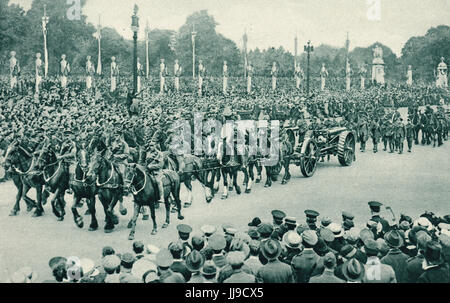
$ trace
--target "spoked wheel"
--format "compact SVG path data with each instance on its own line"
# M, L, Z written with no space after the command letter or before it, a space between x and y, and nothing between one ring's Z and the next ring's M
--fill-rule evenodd
M314 140L310 139L306 139L306 141L303 145L302 150L302 155L300 159L300 166L302 174L306 177L312 177L315 172L317 167L317 163L320 157L320 153L318 149L317 145Z
M340 134L339 138L338 149L338 157L339 163L343 166L350 166L352 163L354 159L355 151L355 137L353 133L348 131L345 131Z

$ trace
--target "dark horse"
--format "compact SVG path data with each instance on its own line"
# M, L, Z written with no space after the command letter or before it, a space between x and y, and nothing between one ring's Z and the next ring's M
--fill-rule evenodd
M106 224L104 228L105 233L111 233L115 225L118 224L118 219L114 212L114 208L123 193L123 181L121 176L116 167L114 167L113 163L108 160L97 151L93 153L89 166L87 174L87 178L94 178L96 175L96 184L98 192L98 196L104 208Z
M72 205L72 211L76 225L81 229L84 225L83 220L78 212L77 207L82 199L86 199L88 202L88 209L91 216L91 222L89 227L89 231L93 231L98 229L98 222L96 218L95 198L97 193L97 189L94 178L89 178L87 175L90 161L88 151L84 148L77 149L76 163L72 164L69 170L70 175L69 180L70 187L74 194L74 202Z
M224 189L223 190L222 199L226 199L228 196L228 191L232 191L234 186L238 195L241 195L241 190L237 182L238 171L242 171L242 155L238 155L236 147L231 147L228 144L226 138L223 138L222 144L218 146L220 150L221 147L221 152L218 156L221 166L221 173L222 173ZM229 186L228 181L228 175L233 184ZM234 151L231 155L229 154L230 148L233 148Z
M146 172L145 168L137 164L132 164L127 168L126 177L126 187L129 187L134 197L134 214L128 225L131 230L129 236L129 240L134 240L136 222L142 206L150 206L151 216L153 223L153 229L151 234L154 235L157 233L157 228L155 212L155 203L158 203L159 197L158 188L156 184L156 180ZM170 224L170 195L172 195L178 210L178 219L183 220L184 218L181 214L180 187L180 180L179 176L175 171L169 170L165 170L161 173L163 174L164 200L166 212L166 220L162 227L165 228Z
M62 160L58 161L58 160L54 152L48 146L44 146L41 150L37 162L37 167L42 173L46 188L50 192L54 194L54 196L51 201L51 204L53 212L56 216L58 221L63 221L65 213L65 205L64 196L65 192L69 187L69 174L67 166Z
M5 170L12 170L11 175L15 185L18 189L18 193L16 197L16 202L14 207L9 216L14 216L18 214L20 207L19 203L21 197L27 204L27 210L31 211L32 207L36 207L33 217L38 217L43 215L44 211L43 207L49 194L45 191L43 192L43 187L45 182L42 175L42 172L35 171L36 165L34 156L29 154L17 141L12 143L8 149L5 158ZM36 189L37 203L26 195L32 186Z
M188 195L187 202L184 203L184 207L186 208L192 205L193 200L192 187L192 179L195 178L199 181L204 189L205 193L205 198L208 203L212 200L214 195L213 182L208 182L207 173L212 170L210 167L215 165L215 163L189 154L184 156L184 163L185 165L182 173L179 174L180 182L184 183L188 191ZM164 164L164 168L176 171L178 171L178 165L175 161L169 154L171 152L164 152L165 159ZM212 179L214 180L214 174Z

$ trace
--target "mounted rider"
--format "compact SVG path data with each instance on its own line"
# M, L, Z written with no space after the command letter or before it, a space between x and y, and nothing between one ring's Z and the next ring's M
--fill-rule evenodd
M163 175L162 170L164 166L164 156L162 152L158 150L157 146L154 142L150 142L148 148L147 157L147 168L149 172L150 176L155 178L158 189L160 201L164 200L164 190L163 179L162 181Z
M125 142L123 132L119 127L115 132L114 136L111 140L109 145L111 150L111 162L115 163L121 175L123 180L125 176L125 170L128 163L128 159L130 156L130 150L128 144Z
M185 168L184 155L184 150L183 141L181 143L177 141L184 138L180 138L180 132L184 130L182 123L173 123L171 128L170 126L168 132L168 136L164 143L170 153L171 158L175 160L177 164L178 168L178 174L182 174ZM175 116L178 117L180 116Z
M75 162L77 151L77 145L75 141L75 135L72 131L68 130L67 129L64 133L64 137L65 139L61 145L61 148L59 152L59 155L56 156L58 161L62 161L65 165L68 165L70 175L74 175L76 167Z

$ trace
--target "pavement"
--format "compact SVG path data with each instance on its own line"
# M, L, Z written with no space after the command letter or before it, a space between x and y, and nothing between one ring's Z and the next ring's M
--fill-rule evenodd
M274 209L279 209L296 218L298 223L306 223L304 209L314 209L320 213L319 219L325 215L337 222L342 222L341 211L348 211L354 214L356 226L364 226L370 216L368 201L375 200L392 207L397 221L401 213L416 217L428 210L442 216L450 213L450 140L442 146L437 148L418 145L413 147L413 153L392 154L383 151L373 154L371 142L364 153L359 152L359 143L357 147L356 161L349 167L340 166L336 157L331 157L330 162L320 163L313 177L307 178L303 177L298 166L291 166L292 180L286 185L281 185L279 181L270 188L264 188L262 183L254 185L251 193L238 195L233 190L226 201L220 199L221 191L209 205L205 202L203 190L198 182L194 182L194 203L190 208L182 210L186 220L179 221L175 214L171 214L171 225L166 229L160 228L164 222L164 208L157 209L158 235L151 236L152 224L139 218L136 230L136 239L162 247L177 239L176 225L180 223L190 224L197 232L203 224L211 224L220 228L223 223L229 223L245 232L252 218L258 216L264 221L272 222L270 212ZM47 260L55 256L75 256L81 258L87 257L93 259L97 265L101 264L102 247L109 245L115 248L117 252L131 251L133 241L128 241L128 233L127 224L133 212L133 205L130 196L124 200L129 214L120 217L120 222L112 234L103 233L104 216L100 202L96 204L100 229L93 232L88 231L89 217L84 217L85 226L82 230L76 227L69 208L65 208L67 213L64 222L57 222L49 204L45 206L45 216L38 218L32 218L30 213L26 213L25 202L21 202L21 213L15 217L8 216L14 202L16 190L12 182L0 183L0 281L4 281L8 275L24 266L29 266L38 272L40 281L52 278ZM391 213L383 209L382 214L386 219L392 219ZM71 196L66 195L67 206L72 204ZM181 194L182 200L187 198L186 192L183 188ZM238 182L242 185L242 173ZM34 198L34 192L29 195ZM84 213L85 207L80 212Z

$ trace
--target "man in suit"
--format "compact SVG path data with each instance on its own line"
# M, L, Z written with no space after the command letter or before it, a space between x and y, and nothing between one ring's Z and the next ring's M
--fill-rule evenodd
M381 263L389 265L393 268L398 283L408 283L407 270L407 264L406 260L409 258L406 254L402 253L399 248L403 246L404 242L403 238L397 230L391 230L385 234L384 239L386 243L389 247L389 251L386 256L381 259Z
M417 282L422 283L450 283L450 271L449 264L443 260L442 251L442 247L437 241L431 240L433 241L428 242L425 251L425 261L423 264L424 273L418 278Z
M186 267L185 261L182 259L183 249L183 243L180 241L176 241L178 242L174 242L169 245L169 250L173 258L173 262L170 268L173 272L177 272L182 274L186 282L190 280L192 272Z
M158 268L159 279L160 283L184 283L186 282L182 274L174 272L170 269L173 263L173 257L168 249L161 249L156 256L156 264Z
M324 257L323 263L324 265L324 273L318 276L311 277L309 282L312 283L345 283L345 281L339 278L334 275L334 270L336 266L336 259L335 255L331 252L328 252Z
M318 240L318 236L314 231L310 230L306 230L301 234L302 242L304 249L301 253L293 258L291 264L293 270L296 276L297 283L308 283L310 277L317 275L323 272L323 268L319 261L320 257L316 253L313 248L317 244Z
M416 235L417 240L418 252L416 256L407 259L407 267L408 283L416 283L418 279L424 271L422 265L424 261L424 255L427 244L433 239L424 231L419 231Z
M379 249L378 248L378 244L375 240L371 239L367 239L364 243L364 249L366 254L368 258L365 265L365 276L363 279L363 283L397 283L396 278L394 270L391 266L386 264L382 264L378 256Z
M231 267L233 271L232 275L229 278L225 279L223 283L256 283L256 279L254 275L246 272L241 269L244 264L244 259L245 257L243 252L239 251L230 251L227 256L227 262Z
M279 257L282 251L281 244L277 240L269 239L261 243L261 251L265 258L268 262L259 269L257 275L257 281L265 283L294 283L295 279L294 274L291 267L288 265L279 261L278 257Z
M209 238L208 242L208 246L212 248L213 252L212 260L217 268L219 270L227 265L227 262L225 257L223 253L223 250L226 246L226 241L224 237L224 236L218 234L214 234Z

